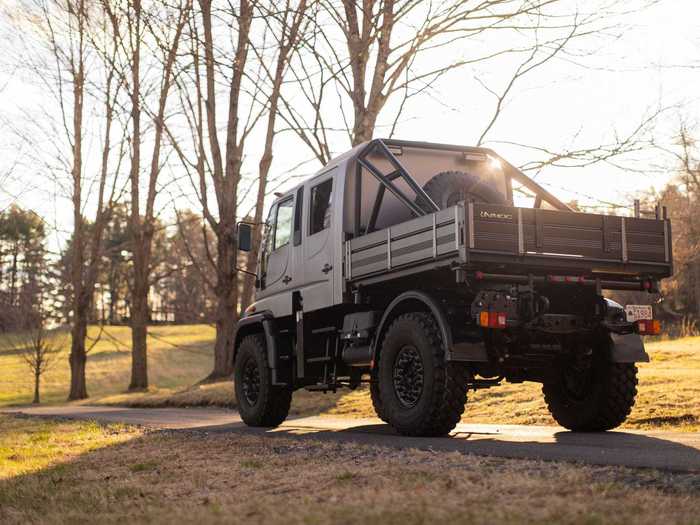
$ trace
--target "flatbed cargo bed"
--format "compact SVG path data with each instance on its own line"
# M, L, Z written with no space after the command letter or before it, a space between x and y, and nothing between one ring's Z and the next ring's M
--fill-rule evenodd
M461 202L455 206L406 221L347 241L345 249L345 279L352 284L381 281L430 265L437 267L447 266L492 274L529 275L542 276L560 273L578 276L582 281L602 279L604 288L641 289L645 280L663 278L672 275L671 233L669 220L613 216L576 212Z

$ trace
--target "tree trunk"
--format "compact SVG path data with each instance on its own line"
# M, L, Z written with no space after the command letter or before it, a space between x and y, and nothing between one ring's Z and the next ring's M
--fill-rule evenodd
M35 372L34 394L33 404L39 404L40 402L40 396L39 392L40 386L40 374L37 370Z
M115 308L116 304L115 295L115 287L112 285L110 285L110 298L108 312L108 324L113 325L115 324Z
M10 290L10 305L13 306L15 305L16 291L16 280L18 269L18 243L16 242L13 249L12 263L11 267Z
M233 368L233 350L235 329L237 318L235 314L235 304L223 297L219 297L219 301L217 306L216 323L216 336L214 352L214 367L211 373L207 379L212 380L227 378L231 375Z
M207 380L223 379L230 376L233 368L233 354L234 334L237 317L238 290L235 269L236 260L235 251L236 246L231 241L233 235L223 232L218 237L217 279L216 290L217 301L216 318L216 338L214 352L214 367ZM228 232L232 232L235 224L224 226Z
M85 368L87 356L85 344L87 328L86 312L79 311L75 313L71 335L71 351L69 359L71 374L71 382L68 400L79 400L88 398L86 386Z
M148 282L147 277L139 274L141 272L135 272L134 284L134 288L132 296L131 313L132 351L132 366L131 381L129 387L129 391L139 391L146 390L148 386L147 349L147 329L149 313L148 302Z
M354 125L352 141L352 147L356 146L364 142L370 141L373 137L379 112L378 108L371 106L376 106L378 104L370 104L368 108L361 107L355 108L356 120Z

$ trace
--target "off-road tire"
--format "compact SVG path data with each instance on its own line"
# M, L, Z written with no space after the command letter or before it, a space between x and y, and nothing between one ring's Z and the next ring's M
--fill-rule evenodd
M272 385L271 371L268 365L266 349L263 336L259 334L245 336L239 346L236 355L234 374L234 384L239 412L243 420L247 425L257 427L275 427L280 425L286 418L289 412L292 396L292 389ZM249 397L244 390L244 375L248 366L253 366L259 374L259 392L254 402L249 401Z
M492 204L507 205L508 203L504 195L488 185L484 180L472 174L459 171L446 171L434 175L423 187L423 191L437 204L440 209L445 209L454 205L459 201L469 201Z
M583 399L574 399L567 393L562 380L545 382L542 388L546 403L553 418L562 426L572 431L591 432L606 431L617 427L624 422L634 405L637 392L637 367L632 363L615 363L602 356L593 363L593 375L591 383Z
M384 414L379 383L378 364L376 361L370 373L370 395L373 407L376 414L382 421L387 422L386 416Z
M401 434L412 436L445 436L455 427L464 411L467 395L466 371L462 364L445 362L445 347L437 325L432 315L420 312L402 314L394 320L385 333L380 351L379 364L379 386L381 393L381 416ZM422 389L414 406L407 406L405 401L400 401L395 384L395 367L399 356L404 352L415 350L420 357L422 372Z

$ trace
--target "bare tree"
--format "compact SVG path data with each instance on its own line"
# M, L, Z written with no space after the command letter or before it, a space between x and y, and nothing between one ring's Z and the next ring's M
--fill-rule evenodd
M507 99L521 79L556 58L579 59L574 43L603 33L615 23L609 19L620 13L621 2L601 0L584 13L564 0L452 0L444 2L422 2L418 0L367 0L362 2L321 0L314 7L313 19L317 22L304 38L306 51L292 65L291 72L298 89L290 96L283 96L282 117L323 165L329 161L336 134L345 134L351 146L372 139L381 119L389 135L393 134L409 100L432 89L437 80L458 68L497 65L501 70L503 61L516 63L515 70L502 87L491 87L477 76L477 83L495 98L494 110L477 135L477 143L482 143L503 113ZM382 116L388 108L392 114ZM478 129L478 122L469 126ZM341 40L345 47L336 45Z
M32 374L34 386L33 404L40 404L40 385L42 377L56 362L63 348L65 341L60 332L47 330L42 322L37 326L14 336L15 342L15 347L19 352L22 358L29 368Z
M149 320L148 296L151 285L152 249L157 210L156 201L159 189L159 177L163 169L161 150L166 124L168 102L176 73L176 61L183 30L189 18L192 5L191 0L182 0L172 5L149 4L145 9L140 0L128 0L115 6L104 0L103 6L111 20L114 34L120 48L127 57L127 72L120 78L128 93L131 125L130 150L130 228L133 271L132 275L130 321L132 333L132 367L129 391L148 389L147 340L147 327ZM150 162L142 174L142 147L147 140L150 147ZM148 138L142 125L144 113L150 121L151 127ZM141 70L145 45L149 53L145 70ZM141 192L143 182L146 187L145 197Z
M671 158L677 174L661 192L662 202L669 207L673 226L673 253L675 273L672 279L664 283L664 292L678 308L694 316L700 316L700 223L697 218L700 207L700 161L699 144L696 138L697 130L687 122L682 122L673 144L669 147L659 146L660 150Z
M212 0L199 0L198 16L192 17L189 27L193 73L190 83L182 83L181 97L194 142L194 162L188 156L188 152L179 147L177 139L170 133L171 141L186 169L191 173L192 183L202 208L202 213L215 237L216 254L208 254L207 261L215 276L214 280L202 272L208 285L214 290L217 300L215 316L216 332L213 369L208 379L220 378L230 376L234 333L239 296L237 264L236 219L238 212L238 193L242 175L243 154L247 140L262 112L255 93L249 95L244 87L249 58L252 25L254 14L252 2L241 0L237 11L213 13ZM219 109L217 94L217 85L226 86L227 112L223 135L224 148L219 137ZM216 30L226 30L232 37L234 48L224 56L215 43ZM230 21L229 26L218 22L227 15ZM189 96L192 92L196 95L194 100Z
M70 248L70 299L71 350L69 359L71 370L71 384L68 398L72 400L88 397L85 374L87 329L101 254L102 235L112 207L118 198L117 168L113 148L119 141L119 130L115 130L117 100L120 89L113 63L100 61L94 51L94 43L99 41L112 56L117 52L106 18L94 5L84 0L27 0L21 4L22 16L15 19L19 30L35 39L26 41L27 52L22 66L33 72L56 103L41 118L32 117L32 124L41 131L55 150L51 154L37 144L39 139L29 130L20 136L33 150L58 187L64 191L72 206L73 226ZM92 166L84 153L85 140L100 147L99 164ZM86 209L94 210L93 219L86 217ZM101 129L93 124L94 120L100 121Z
M280 96L290 60L297 49L310 19L306 0L299 2L240 2L237 12L215 11L211 0L200 0L198 15L192 18L189 28L191 50L192 76L180 82L180 98L194 146L189 152L173 133L169 133L173 145L189 175L204 217L216 240L216 253L208 253L204 261L193 261L217 297L215 357L213 369L208 379L227 377L231 373L235 324L239 305L248 304L252 295L252 280L248 276L241 284L237 267L238 257L235 227L241 203L245 201L252 189L244 184L243 163L250 135L264 121L264 143L258 166L254 211L252 219L257 223L261 222L269 172L273 161L273 149ZM226 86L227 114L222 133L225 147L221 143L219 127L219 105L217 101L217 88L220 84ZM217 44L216 34L227 35L224 40L234 42L230 50ZM261 231L257 229L255 239L256 245L260 244ZM208 277L206 269L210 269L215 278ZM253 265L254 253L247 262ZM255 19L260 25L254 27Z
M306 0L301 0L295 8L291 8L291 2L287 0L284 8L273 12L274 3L268 6L257 5L262 12L262 16L267 19L272 26L272 32L275 36L277 55L274 69L265 67L265 73L271 84L267 104L267 118L264 149L259 164L257 193L253 218L254 230L252 250L248 254L246 267L251 268L255 266L257 256L261 243L263 230L262 225L264 204L267 191L268 180L273 160L273 148L282 86L287 74L288 67L291 59L301 42L301 36L305 33L311 22L311 18L306 14L307 6ZM247 278L244 283L241 301L243 309L252 302L253 292L253 282L252 278ZM265 65L264 57L260 57L261 63Z

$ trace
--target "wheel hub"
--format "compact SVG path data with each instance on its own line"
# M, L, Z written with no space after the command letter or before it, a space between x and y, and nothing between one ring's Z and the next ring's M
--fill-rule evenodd
M399 352L394 363L393 378L394 389L399 402L406 408L412 408L417 404L422 394L424 382L424 369L422 360L420 354L416 348L412 346L404 346Z
M260 374L256 363L253 359L249 359L244 366L242 377L242 390L246 401L249 405L254 406L258 400L260 392Z

